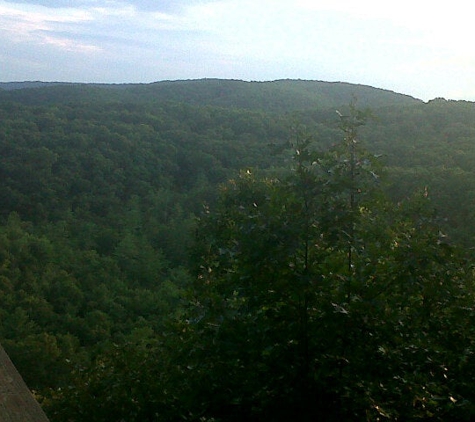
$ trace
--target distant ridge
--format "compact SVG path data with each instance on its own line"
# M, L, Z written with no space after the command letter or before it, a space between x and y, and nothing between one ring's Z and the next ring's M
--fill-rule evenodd
M331 82L287 79L265 82L249 82L237 80L217 79L200 79L194 80L163 81L146 84L90 84L51 82L20 82L0 83L0 100L7 100L32 105L49 104L54 103L59 104L83 102L112 102L142 104L149 103L178 102L201 106L210 106L256 110L268 112L289 112L299 110L339 107L349 103L353 98L357 99L360 106L376 108L389 106L414 104L423 102L410 96L370 86L340 82Z

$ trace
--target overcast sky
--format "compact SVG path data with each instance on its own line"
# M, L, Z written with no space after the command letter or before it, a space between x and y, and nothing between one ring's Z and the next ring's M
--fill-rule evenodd
M371 0L76 0L0 0L0 82L28 80L113 83L205 78L218 78L252 80L304 79L358 83L392 90L427 100L437 97L475 101L475 27L471 8L465 0L434 2L422 0L377 1Z

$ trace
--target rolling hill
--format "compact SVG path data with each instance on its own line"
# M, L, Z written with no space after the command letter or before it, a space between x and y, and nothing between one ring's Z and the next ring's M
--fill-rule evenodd
M156 82L149 84L70 84L31 82L15 83L0 83L0 101L13 101L31 105L50 104L60 104L89 101L131 103L139 104L148 103L158 104L170 101L187 103L192 105L234 108L272 112L289 112L298 110L323 109L342 106L349 103L353 98L357 98L360 106L375 108L399 105L410 105L422 102L410 96L368 86L337 82L294 80L281 80L269 82L247 82L235 80L203 79L201 80L171 81Z

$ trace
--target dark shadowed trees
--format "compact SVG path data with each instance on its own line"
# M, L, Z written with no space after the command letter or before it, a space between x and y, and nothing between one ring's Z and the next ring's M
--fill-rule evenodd
M195 380L195 415L222 420L382 420L446 419L448 415L463 414L468 408L455 375L463 362L447 339L454 334L462 350L468 344L457 327L471 315L467 306L469 271L454 249L446 244L431 212L426 191L405 203L395 204L386 200L379 189L380 169L376 159L360 145L357 135L358 128L365 123L366 114L351 106L347 115L341 117L342 141L325 153L314 152L310 137L298 136L293 143L294 165L288 174L273 178L259 178L247 170L223 187L219 204L202 218L198 231L197 264L191 311L186 328L194 337L188 376Z

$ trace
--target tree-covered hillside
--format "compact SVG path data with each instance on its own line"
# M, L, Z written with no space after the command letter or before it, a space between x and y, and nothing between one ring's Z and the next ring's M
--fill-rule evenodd
M437 100L426 103L401 94L358 85L305 81L256 82L201 80L136 85L26 84L0 90L0 341L31 388L38 392L53 421L158 420L278 420L276 403L295 411L303 406L310 414L338 418L411 420L447 414L470 418L475 414L469 374L475 338L471 330L471 249L475 235L472 222L475 193L475 103ZM303 389L318 396L323 411L295 401ZM366 355L383 362L374 372L360 361ZM370 108L372 117L356 113L353 102L360 108ZM351 151L351 140L361 139L365 147ZM304 373L305 383L297 386L296 375ZM245 368L256 361L255 377ZM352 371L361 375L361 384L352 379ZM440 368L450 366L450 376Z
M65 84L51 83L43 85L35 82L15 85L3 84L4 92L0 92L0 100L20 102L31 105L58 104L73 102L108 102L161 104L168 101L183 102L197 106L210 106L256 110L281 113L307 109L326 109L347 104L354 98L358 98L361 106L381 107L393 105L407 105L421 102L409 96L367 86L336 82L332 83L319 81L289 80L282 80L270 82L247 82L235 80L201 79L203 80L173 81L166 81L147 84L118 84L114 85L94 84Z

